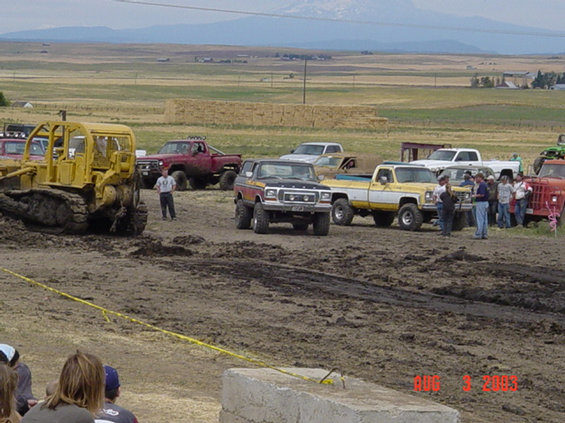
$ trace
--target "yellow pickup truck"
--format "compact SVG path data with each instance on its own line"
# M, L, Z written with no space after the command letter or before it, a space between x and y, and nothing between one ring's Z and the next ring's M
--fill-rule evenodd
M376 167L372 176L337 175L335 179L325 180L321 183L331 188L332 194L332 220L339 225L350 225L355 215L367 216L372 215L376 225L380 227L390 226L397 215L400 229L412 231L418 230L424 222L429 223L437 214L437 210L433 196L433 191L437 184L435 175L428 169L422 166L396 162L386 162ZM453 224L453 230L461 230L466 222L464 212L471 210L471 192L468 188L452 187L459 200Z

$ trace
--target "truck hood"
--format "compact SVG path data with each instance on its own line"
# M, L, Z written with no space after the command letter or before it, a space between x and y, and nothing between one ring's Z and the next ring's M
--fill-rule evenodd
M288 154L280 157L280 159L285 160L291 160L302 161L306 162L311 163L315 162L319 157L318 155L295 154Z
M161 160L164 162L166 162L178 157L180 155L176 154L153 154L155 155L150 155L139 157L138 156L137 161Z
M415 161L411 161L410 164L414 164L421 165L428 167L437 166L442 166L453 165L454 162L449 161L435 160L417 160Z
M283 180L276 178L270 179L261 179L262 182L264 182L266 187L277 188L288 188L301 189L324 190L328 190L328 187L312 181L288 180Z

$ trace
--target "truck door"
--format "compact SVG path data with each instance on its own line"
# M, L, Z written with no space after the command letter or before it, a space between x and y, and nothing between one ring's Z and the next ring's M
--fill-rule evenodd
M374 209L395 210L397 209L398 198L398 194L394 189L395 182L393 168L381 167L374 178L371 182L369 189L369 206Z
M476 152L470 151L459 151L457 155L454 160L456 165L477 165L479 161L479 159Z
M191 147L192 154L191 167L193 167L193 172L198 175L209 174L212 167L212 158L204 142L194 141Z

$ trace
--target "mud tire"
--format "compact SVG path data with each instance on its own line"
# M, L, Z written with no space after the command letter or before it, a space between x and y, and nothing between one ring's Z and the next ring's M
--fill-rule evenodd
M254 205L253 216L253 229L255 233L260 234L265 234L268 232L269 224L269 215L268 211L264 210L262 203L258 202Z
M375 211L374 210L373 215L374 222L377 227L389 227L393 223L395 215L393 212Z
M249 207L244 204L242 199L238 199L236 204L235 211L235 223L237 229L249 229L251 225L251 222L253 218L253 209Z
M313 221L313 229L314 235L321 236L327 236L329 232L330 226L330 213L315 213Z
M236 172L232 171L233 170L228 170L223 173L220 177L219 182L219 186L221 190L228 191L233 189L235 180L237 176Z
M354 211L346 198L339 198L334 202L332 206L331 215L332 219L335 224L343 226L350 226L354 216Z
M178 170L173 172L171 176L174 178L176 185L176 190L180 191L184 191L187 190L188 186L188 180L185 173L181 170Z
M398 213L398 224L402 230L413 231L419 230L423 222L423 216L422 212L418 209L417 205L413 203L408 203L403 205L400 209Z

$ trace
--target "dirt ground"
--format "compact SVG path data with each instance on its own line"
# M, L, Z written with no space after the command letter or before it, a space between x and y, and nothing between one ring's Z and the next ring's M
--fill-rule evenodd
M179 192L176 197L178 221L161 221L155 192L142 192L151 212L146 232L136 239L105 236L58 236L28 232L20 223L0 215L0 266L91 302L157 326L283 366L339 368L343 373L455 407L462 413L462 422L564 422L565 416L565 245L563 236L555 239L492 229L488 240L472 240L469 228L445 240L431 225L416 233L374 227L369 219L355 218L353 227L332 226L326 238L294 231L289 224L274 225L268 236L234 229L232 194L215 190ZM45 384L56 377L66 356L78 348L96 353L120 371L123 394L118 403L134 411L141 422L218 422L222 370L232 367L249 367L248 363L182 341L111 315L106 320L101 312L33 285L4 271L0 271L0 341L17 346L33 373L35 395L42 396ZM483 391L483 376L516 375L518 391ZM439 375L441 384L438 392L414 392L413 382L416 375ZM472 377L471 391L463 390L465 374Z

